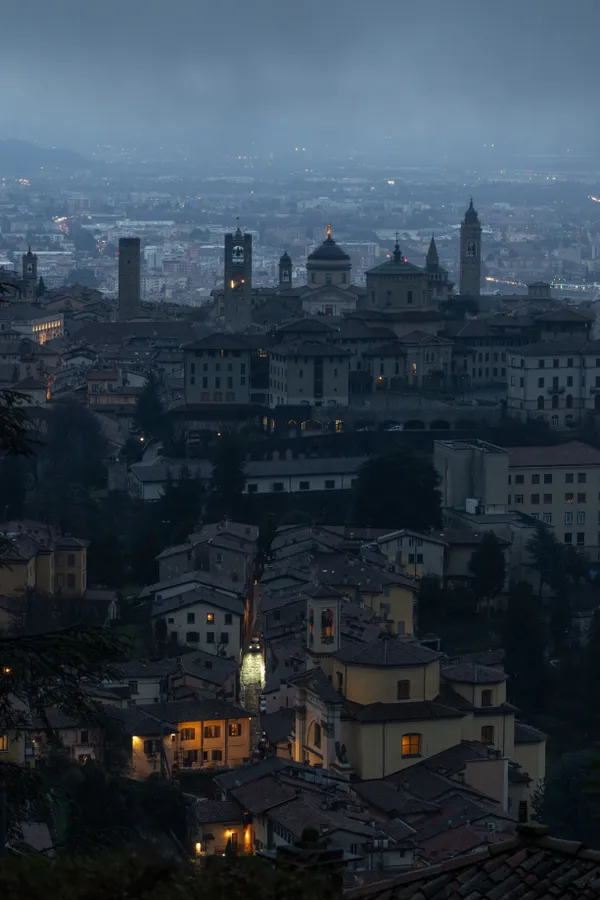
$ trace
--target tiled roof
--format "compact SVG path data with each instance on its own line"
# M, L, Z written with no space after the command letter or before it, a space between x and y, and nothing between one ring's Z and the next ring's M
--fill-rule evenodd
M399 722L443 718L463 718L465 713L433 701L414 701L416 702L389 703L377 702L355 708L352 713L352 717L357 721L365 723L401 721Z
M600 450L579 441L571 441L569 442L552 446L536 447L513 447L508 449L509 459L509 468L517 468L531 466L539 467L562 466L573 466L600 465Z
M352 889L345 893L345 900L518 900L589 900L600 897L600 851L587 849L582 843L556 839L548 836L543 826L526 825L517 827L517 836L508 840L490 844L484 848L427 869L419 869L365 887Z
M296 799L297 795L295 790L289 786L280 784L271 774L263 778L240 786L231 790L231 794L240 805L254 815L259 815L264 812L280 805Z
M440 658L439 653L421 645L416 641L404 639L399 637L384 635L376 640L359 645L343 647L331 655L343 662L356 665L378 667L420 666L428 664Z
M502 682L507 680L508 676L500 670L484 666L474 663L465 663L448 666L443 666L441 672L444 678L455 682L473 684L493 684Z
M514 738L515 744L535 744L544 742L547 738L547 735L535 728L523 722L517 721L515 724L515 729Z
M267 757L265 759L237 768L230 772L218 776L215 780L222 789L227 790L232 790L244 784L259 780L267 775L280 770L286 768L286 763L281 759L277 757Z
M194 817L197 823L201 824L238 822L242 822L243 818L243 811L237 802L230 801L202 800L195 803L194 810Z

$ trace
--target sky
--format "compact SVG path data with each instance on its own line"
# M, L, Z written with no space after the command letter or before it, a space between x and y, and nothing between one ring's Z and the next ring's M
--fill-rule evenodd
M98 144L177 149L195 146L232 154L286 152L299 144L318 154L326 147L335 152L367 151L391 146L411 152L453 157L466 153L577 153L600 149L600 55L596 49L600 23L600 0L301 0L57 0L27 0L26 6L10 2L2 8L0 138L20 138L90 152Z

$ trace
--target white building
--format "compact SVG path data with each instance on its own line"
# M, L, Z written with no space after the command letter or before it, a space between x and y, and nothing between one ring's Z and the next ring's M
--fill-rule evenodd
M332 406L347 406L349 402L349 384L350 352L343 348L318 342L300 342L275 346L269 353L269 401L272 408L281 405Z

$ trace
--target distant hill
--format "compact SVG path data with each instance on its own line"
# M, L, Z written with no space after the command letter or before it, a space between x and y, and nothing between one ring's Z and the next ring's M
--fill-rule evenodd
M47 148L25 141L13 139L7 140L0 140L0 176L16 176L27 177L41 168L48 169L56 168L70 172L92 168L92 163L75 151L57 148Z

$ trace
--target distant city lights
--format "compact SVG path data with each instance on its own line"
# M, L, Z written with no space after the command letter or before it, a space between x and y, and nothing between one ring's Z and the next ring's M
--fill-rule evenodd
M593 195L589 195L588 199L589 199L595 202L600 203L600 198Z

